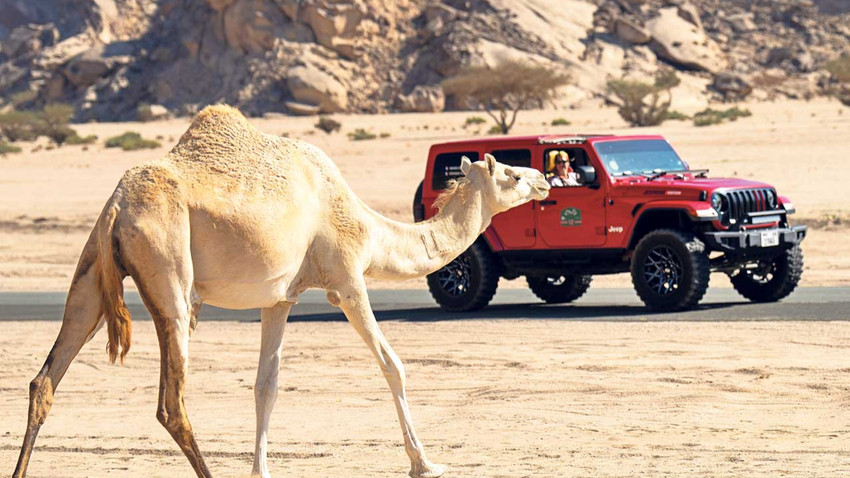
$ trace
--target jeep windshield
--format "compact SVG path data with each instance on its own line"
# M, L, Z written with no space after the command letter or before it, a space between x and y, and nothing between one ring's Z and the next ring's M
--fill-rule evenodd
M667 141L659 139L649 139L645 140L605 141L597 142L593 145L603 165L611 176L650 175L654 176L670 172L683 172L689 170L672 148Z

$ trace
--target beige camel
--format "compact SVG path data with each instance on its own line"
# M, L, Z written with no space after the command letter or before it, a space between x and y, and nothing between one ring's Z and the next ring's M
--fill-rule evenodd
M54 392L77 352L106 322L109 358L123 360L130 347L131 321L123 300L122 278L131 275L154 322L161 350L161 373L157 418L177 442L199 477L210 477L188 420L183 397L188 364L188 340L202 302L230 309L261 308L261 352L255 388L257 424L253 475L270 477L266 460L268 420L277 397L283 330L291 307L305 288L325 288L329 303L339 307L374 354L392 392L413 477L439 477L445 468L428 460L415 433L406 400L404 368L379 329L369 303L364 278L404 279L421 276L441 268L469 247L488 225L493 215L533 199L546 198L549 187L541 173L530 168L512 168L496 162L490 154L473 165L464 157L461 170L467 175L439 199L439 214L420 224L401 224L378 215L355 196L330 159L314 145L260 133L237 111L224 105L203 109L175 147L163 160L131 169L124 175L103 211L83 251L69 291L61 330L42 368L31 383L28 424L14 477L24 477L36 437L52 405Z

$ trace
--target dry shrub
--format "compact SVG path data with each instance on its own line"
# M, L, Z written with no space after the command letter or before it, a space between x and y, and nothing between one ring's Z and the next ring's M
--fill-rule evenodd
M350 140L356 141L367 140L372 140L378 137L374 134L362 128L357 128L354 132L350 132L347 136L348 136Z
M145 139L137 132L132 132L128 131L121 135L109 138L106 140L105 145L107 148L118 147L125 151L143 149L156 148L162 146L159 142L152 140Z
M621 105L618 110L621 117L632 126L658 126L665 120L672 100L671 90L681 82L673 70L660 70L656 75L654 84L633 80L612 80L607 83L608 91L616 96L620 101Z
M40 121L38 115L32 112L18 111L13 111L15 110L0 114L0 135L10 142L21 141L31 141L36 139L40 134Z
M556 89L570 81L567 75L546 67L514 61L506 61L492 68L486 67L469 67L463 70L457 75L442 82L443 89L449 95L453 95L461 104L465 103L469 106L483 109L495 122L502 134L507 134L514 125L519 110L542 105L554 98Z
M322 116L314 126L314 127L323 131L328 134L330 134L341 129L341 123L331 118L326 116Z
M0 140L0 156L4 156L11 153L17 153L21 152L21 148L17 146L8 143L4 141Z
M694 122L694 125L699 127L713 125L722 123L726 121L735 121L739 118L752 116L752 113L747 109L740 109L736 106L725 110L716 110L709 108L696 113L693 118Z

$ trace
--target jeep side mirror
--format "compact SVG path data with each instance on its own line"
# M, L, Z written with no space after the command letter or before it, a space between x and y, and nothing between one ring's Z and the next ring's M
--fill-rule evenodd
M590 185L596 181L596 177L595 168L589 165L584 165L582 166L577 166L576 172L577 172L581 185Z

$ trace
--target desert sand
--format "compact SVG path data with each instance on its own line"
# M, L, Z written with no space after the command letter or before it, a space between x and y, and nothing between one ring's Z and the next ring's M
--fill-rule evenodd
M785 476L833 477L850 475L847 410L850 400L850 324L811 322L631 322L532 320L471 320L421 323L387 320L381 326L406 365L410 404L417 430L431 458L448 466L446 477L581 477L690 476L770 477ZM271 422L270 465L274 476L323 477L405 477L409 467L388 387L368 350L347 322L291 322L286 333L280 397ZM150 320L136 320L133 348L124 367L107 365L104 333L87 345L57 390L54 407L42 431L30 468L30 477L193 477L191 467L155 417L159 364L155 333ZM244 477L250 471L254 439L253 384L259 345L259 323L202 322L192 339L186 403L199 444L215 477ZM0 462L8 474L14 466L25 425L27 387L60 327L58 322L4 322L0 347Z
M43 143L25 145L23 153L0 158L0 291L67 290L78 255L99 212L126 168L164 156L189 124L189 118L145 123L112 123L75 125L81 134L97 134L101 140L94 147L70 146L48 150ZM835 101L820 99L810 102L748 103L754 116L718 126L697 128L689 121L669 121L657 128L628 128L613 108L590 105L582 109L523 111L512 134L564 133L577 132L662 133L693 168L710 168L712 176L731 176L761 180L773 184L781 194L791 197L798 210L796 221L813 222L832 214L843 218L846 224L850 205L850 188L845 183L850 174L850 111ZM323 148L339 166L346 180L365 202L383 214L404 221L412 221L411 205L414 191L423 177L430 144L486 134L489 124L464 129L465 118L483 113L456 112L435 114L334 115L343 125L342 132L328 135L314 128L315 118L284 117L252 120L262 131L304 139ZM807 266L802 285L850 285L850 242L844 240L845 230L812 230L804 245ZM104 148L103 139L128 130L162 141L162 148L130 152ZM350 141L345 134L359 127L390 136L369 141ZM615 286L630 287L627 275L597 278L593 287ZM398 283L371 282L373 288L424 287L424 279ZM548 127L553 118L565 118L572 122L570 126ZM524 278L511 282L503 281L501 287L525 287ZM724 275L712 277L714 286L729 285Z

